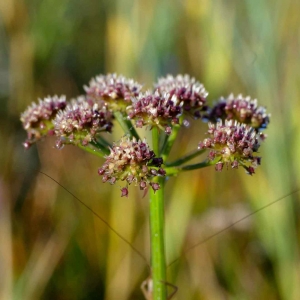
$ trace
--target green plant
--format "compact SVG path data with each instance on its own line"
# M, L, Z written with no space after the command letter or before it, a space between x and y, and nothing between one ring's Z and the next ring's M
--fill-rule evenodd
M249 175L253 175L262 160L257 154L260 144L267 136L261 132L268 126L270 117L264 107L258 106L257 101L247 97L230 95L227 99L221 98L211 107L206 104L207 93L203 85L187 75L169 76L159 79L151 91L142 92L142 86L133 80L114 74L96 76L85 89L86 94L68 102L65 97L48 97L29 107L21 116L21 120L28 135L24 145L27 150L34 143L49 135L57 136L56 147L61 150L65 145L75 145L86 151L104 158L106 162L97 170L103 181L112 184L121 181L126 183L121 189L121 196L127 197L129 193L128 187L132 184L137 186L146 194L150 188L150 219L151 241L151 267L153 286L153 299L167 299L166 282L166 267L164 243L164 187L169 176L175 176L180 172L203 168L214 165L217 172L225 168L244 168ZM190 117L208 124L207 137L199 142L197 150L169 162L169 155L181 126L188 126ZM124 130L124 136L117 142L112 145L104 138L103 133L112 131L116 120ZM152 150L145 139L141 139L135 128L139 128L145 126L152 131ZM195 164L185 165L188 161L201 155L208 150L207 159Z

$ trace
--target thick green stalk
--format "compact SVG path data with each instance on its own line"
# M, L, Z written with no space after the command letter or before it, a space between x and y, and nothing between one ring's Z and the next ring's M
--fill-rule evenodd
M135 137L138 141L140 138L133 125L130 120L129 120L119 111L115 111L114 114L115 117L122 128L126 134L127 134L131 137Z
M153 291L153 300L166 300L167 294L166 283L166 264L164 242L164 187L165 181L163 177L155 177L153 181L160 185L160 189L155 192L151 189L150 198L150 219L151 241L151 261L152 269ZM159 153L159 136L157 128L153 128L152 131L153 145L153 149L156 154Z

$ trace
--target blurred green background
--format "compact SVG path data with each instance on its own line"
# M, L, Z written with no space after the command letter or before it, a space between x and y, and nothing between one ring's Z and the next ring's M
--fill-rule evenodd
M132 77L150 87L157 77L168 74L188 73L203 83L209 92L209 103L232 92L251 96L267 107L272 116L267 139L261 148L262 164L253 177L247 176L242 169L217 173L211 168L185 173L169 180L166 192L166 225L168 261L172 261L184 250L254 210L299 187L300 145L300 1L288 0L202 0L171 1L115 0L1 0L0 5L0 288L0 299L104 299L108 300L131 299L143 299L139 286L149 274L144 261L68 193L38 171L43 171L56 179L96 211L150 259L148 216L148 201L137 189L131 188L129 199L120 198L120 187L102 183L96 169L103 163L100 159L71 146L59 151L53 148L54 140L48 139L26 151L21 147L26 135L20 126L19 115L31 102L49 95L66 94L69 98L83 93L83 86L96 74L112 72ZM190 251L180 260L168 269L168 280L180 288L174 299L300 299L299 230L299 192L267 208L231 229ZM174 158L195 148L203 136L204 124L192 121L192 126L183 130L172 153ZM110 140L118 140L122 133L116 128Z

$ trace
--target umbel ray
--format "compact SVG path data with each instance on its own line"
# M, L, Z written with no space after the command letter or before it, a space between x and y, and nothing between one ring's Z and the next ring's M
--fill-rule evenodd
M151 265L141 251L137 249L134 245L114 228L99 214L58 181L49 175L41 171L40 173L52 180L68 193L78 202L84 207L88 210L110 230L119 238L131 248L144 262L148 268L149 273L149 277L141 283L141 289L144 295L146 300L152 300L152 286L151 269ZM171 261L167 266L167 269L173 265L188 254L192 250L211 240L224 233L238 224L246 220L256 214L281 201L299 192L300 188L297 188L292 191L283 195L276 199L254 210L250 213L246 214L242 217L236 220L232 220L231 224L221 229L190 246L186 249L184 249L180 256ZM172 289L171 293L169 294L168 299L169 300L176 294L178 287L168 282L164 282L164 284Z

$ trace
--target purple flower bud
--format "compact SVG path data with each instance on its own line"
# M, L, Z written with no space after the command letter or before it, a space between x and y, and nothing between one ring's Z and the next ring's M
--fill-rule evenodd
M224 164L222 162L218 162L215 166L215 170L220 172L221 170L222 172L223 166Z
M160 189L160 185L157 183L151 182L150 184L152 188L154 191L154 192Z
M105 169L104 169L100 167L99 169L98 167L98 175L100 175L100 176L104 174L105 173Z
M123 196L128 197L128 189L125 187L124 186L121 190L121 197L125 197Z
M158 174L157 170L153 169L151 169L150 172L153 176L157 176L157 172Z
M165 133L168 135L170 135L172 132L172 128L169 126L168 125L165 129Z
M162 176L165 176L166 175L166 171L164 169L160 168L158 171L158 174Z
M143 181L141 181L140 184L140 190L145 190L147 187L147 182Z

